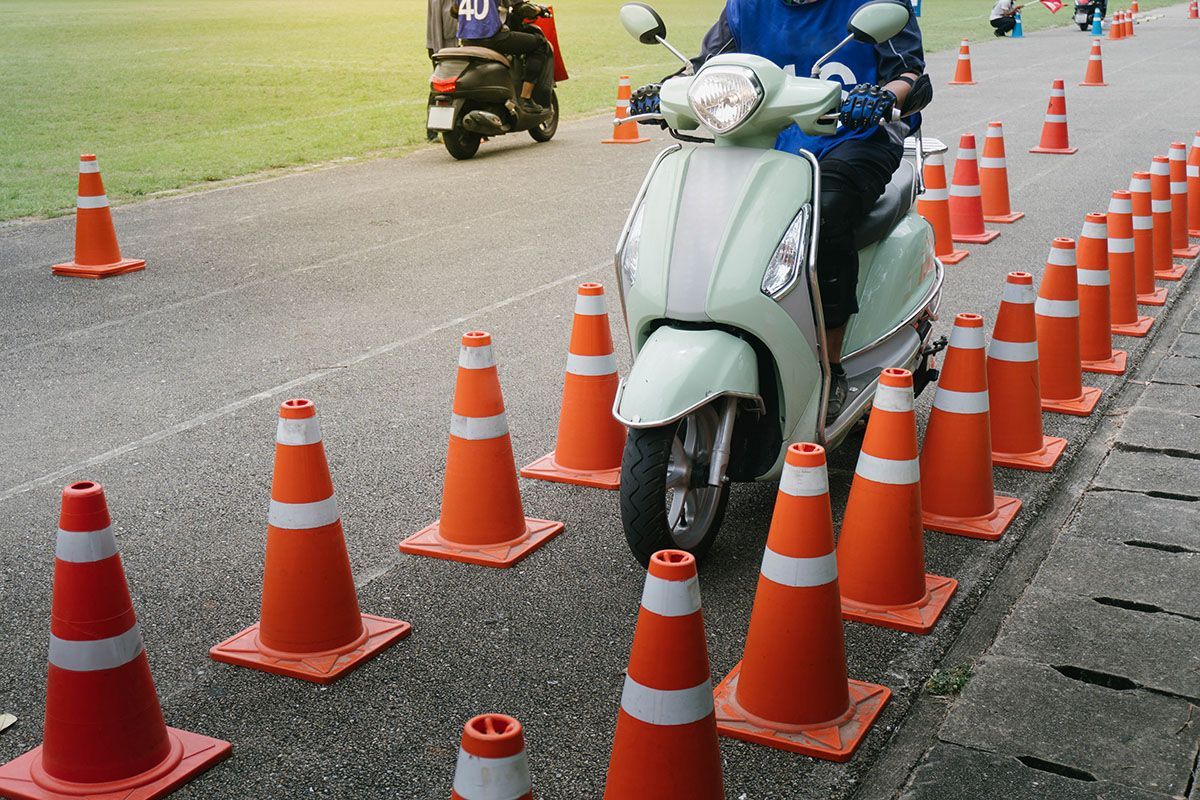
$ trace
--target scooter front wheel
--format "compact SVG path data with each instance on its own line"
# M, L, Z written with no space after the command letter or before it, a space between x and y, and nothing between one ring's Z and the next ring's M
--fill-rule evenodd
M655 552L665 549L685 550L700 559L711 549L723 519L729 492L728 483L717 486L708 486L708 470L718 425L718 417L713 408L706 406L678 422L657 428L629 430L623 458L620 492L622 520L627 541L635 558L645 566Z

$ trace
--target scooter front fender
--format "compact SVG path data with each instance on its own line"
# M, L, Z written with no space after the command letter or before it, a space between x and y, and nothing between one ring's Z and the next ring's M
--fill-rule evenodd
M753 349L747 342L727 332L710 329L683 329L663 326L653 332L640 349L629 375L622 383L612 411L618 421L631 428L652 428L675 422L707 403L719 397L739 397L756 401L761 406L757 359Z

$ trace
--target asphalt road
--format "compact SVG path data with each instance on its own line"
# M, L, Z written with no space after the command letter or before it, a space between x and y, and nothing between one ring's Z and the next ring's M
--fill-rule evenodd
M518 464L551 450L575 284L587 278L611 282L611 251L623 217L657 145L603 147L607 117L566 124L548 146L518 136L488 144L474 162L456 163L434 146L405 158L340 167L122 208L115 215L124 253L148 259L146 272L101 282L52 279L48 266L71 253L71 219L0 227L0 379L5 401L0 427L0 636L7 679L0 684L0 710L17 714L20 724L0 735L0 763L40 742L53 542L60 487L82 477L104 482L168 724L232 740L235 756L176 796L432 798L448 796L460 725L475 712L500 709L524 721L537 794L551 799L599 796L643 577L622 540L615 494L522 481L527 513L565 520L567 532L514 569L501 571L399 555L395 544L437 516L458 335L478 327L494 333ZM1091 38L1069 28L974 46L975 87L948 87L954 53L930 58L938 98L926 117L926 134L954 144L962 131L982 135L989 119L1005 122L1014 205L1029 216L948 272L942 332L958 310L994 316L1004 273L1016 269L1039 271L1052 236L1077 235L1085 212L1105 209L1109 192L1200 125L1200 27L1177 5L1128 40L1104 44L1106 88L1079 89ZM414 635L327 689L211 662L207 648L257 618L276 407L291 396L311 396L319 407L363 611L410 620ZM850 676L889 685L897 694L854 761L839 766L727 740L722 745L729 798L848 797L1012 547L1032 524L1056 477L997 470L997 488L1028 503L1011 533L997 545L938 534L927 535L927 569L960 579L960 591L933 636L918 637L856 624L846 627ZM739 659L774 488L737 486L720 539L701 575L714 677L720 679ZM1052 78L1066 78L1074 157L1032 156ZM835 508L843 505L856 453L849 446L831 457ZM1046 428L1080 446L1095 421L1049 415ZM1122 339L1133 358L1148 343ZM1088 383L1109 388L1115 379L1091 376ZM618 355L628 363L618 324Z

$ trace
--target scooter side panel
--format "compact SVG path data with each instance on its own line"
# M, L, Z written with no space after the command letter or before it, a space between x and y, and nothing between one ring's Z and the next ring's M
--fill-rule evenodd
M851 317L847 327L844 352L852 353L878 340L907 318L927 296L936 277L931 232L927 223L913 210L899 223L889 237L860 251L858 289L859 313Z
M625 382L618 409L622 421L634 427L655 427L677 419L715 397L726 395L757 397L759 392L757 359L749 343L729 333L713 329L682 329L665 326L656 329L646 341Z

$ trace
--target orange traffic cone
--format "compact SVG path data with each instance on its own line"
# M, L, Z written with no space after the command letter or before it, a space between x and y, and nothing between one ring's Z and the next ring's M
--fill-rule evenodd
M1082 386L1079 326L1079 307L1076 270L1075 240L1060 237L1053 240L1035 303L1035 312L1039 358L1039 381L1043 410L1079 416L1090 416L1101 394L1101 389Z
M1153 228L1152 236L1153 244L1153 259L1155 279L1175 281L1181 280L1186 271L1184 265L1175 265L1173 261L1172 230L1173 206L1170 182L1169 161L1166 156L1156 156L1152 158L1151 172L1151 188Z
M1197 0L1190 0L1188 12L1188 19L1193 20L1200 19L1200 4L1198 4Z
M961 40L960 47L955 74L953 79L948 83L951 85L972 85L976 83L973 79L969 41L965 38Z
M276 437L275 462L268 522L260 621L211 648L210 656L217 661L323 684L330 683L411 633L410 623L360 613L338 508L313 401L293 398L282 403Z
M1134 171L1129 185L1132 201L1132 223L1134 243L1135 282L1139 305L1160 306L1165 304L1168 292L1166 287L1157 287L1155 283L1152 200L1151 189L1151 176L1149 172Z
M1112 347L1110 284L1107 253L1107 215L1098 213L1088 213L1077 246L1077 286L1079 299L1080 351L1082 370L1086 372L1112 374L1123 374L1126 368L1127 352Z
M122 258L113 225L110 209L95 154L80 155L74 261L53 265L52 272L56 275L90 278L103 278L143 270L145 266L145 260Z
M1140 12L1139 4L1139 0L1132 0L1131 5L1131 12L1135 14Z
M922 519L926 529L992 541L999 539L1021 507L1021 500L994 494L988 394L982 317L975 314L957 314L939 379L920 457Z
M533 800L532 783L527 759L522 724L514 718L502 714L488 713L471 718L464 726L455 770L451 800Z
M962 134L956 160L953 179L949 193L949 204L952 238L954 242L984 244L991 242L1000 235L998 231L987 231L984 227L983 209L974 135Z
M1188 190L1188 232L1190 237L1200 237L1200 129L1194 133L1193 141L1189 151L1186 163L1186 178Z
M612 138L606 139L601 143L612 144L637 144L650 141L649 138L639 136L638 124L634 122L614 122ZM627 118L632 91L629 76L625 75L619 79L615 113L615 119L620 120Z
M849 759L892 694L884 686L848 680L824 447L803 442L789 446L757 587L743 658L715 690L718 734L841 763Z
M1144 338L1153 324L1153 318L1138 314L1137 303L1131 193L1123 190L1112 191L1107 217L1107 249L1110 283L1110 311L1111 333Z
M926 157L923 173L926 191L917 198L917 211L933 229L935 255L944 264L957 264L968 256L967 250L954 250L950 224L949 195L946 180L943 154L935 153Z
M649 797L676 797L691 800L724 800L724 792L708 657L695 560L691 553L664 549L651 557L621 699L604 794L605 800L642 800Z
M836 548L843 618L920 634L929 633L958 585L954 579L925 574L924 565L921 490L911 372L889 367L881 373Z
M556 447L554 451L523 468L520 473L524 477L606 489L619 488L625 429L611 415L618 384L618 376L603 288L599 283L583 283L578 290L568 356Z
M1050 98L1039 145L1031 149L1030 153L1047 154L1075 154L1079 148L1069 146L1069 138L1064 81L1056 78L1053 82Z
M1187 160L1186 145L1181 142L1171 142L1168 155L1172 209L1171 231L1173 256L1178 259L1193 260L1200 254L1200 244L1189 245L1188 219L1190 212L1187 178Z
M163 797L230 755L230 743L165 726L101 485L83 480L64 488L56 547L43 744L0 767L0 795L15 800L66 800L70 798L135 798L147 800Z
M990 122L986 134L982 156L978 163L981 189L983 218L985 222L1008 224L1016 221L1025 216L1023 212L1015 212L1011 211L1002 122Z
M490 335L484 331L467 332L462 338L447 457L440 520L400 542L402 552L495 567L510 567L561 532L564 523L524 517L511 443Z
M1133 11L1126 11L1124 14L1124 34L1126 38L1132 38L1134 35L1134 28Z
M992 461L995 465L1044 472L1050 471L1062 455L1067 444L1065 439L1044 435L1038 381L1038 361L1034 310L1035 294L1030 273L1013 272L1008 274L987 357L987 378L992 444Z
M1109 28L1108 40L1115 41L1124 38L1124 31L1120 11L1114 12Z
M1101 87L1109 85L1104 80L1100 39L1094 39L1091 48L1084 80L1078 85L1087 86Z

